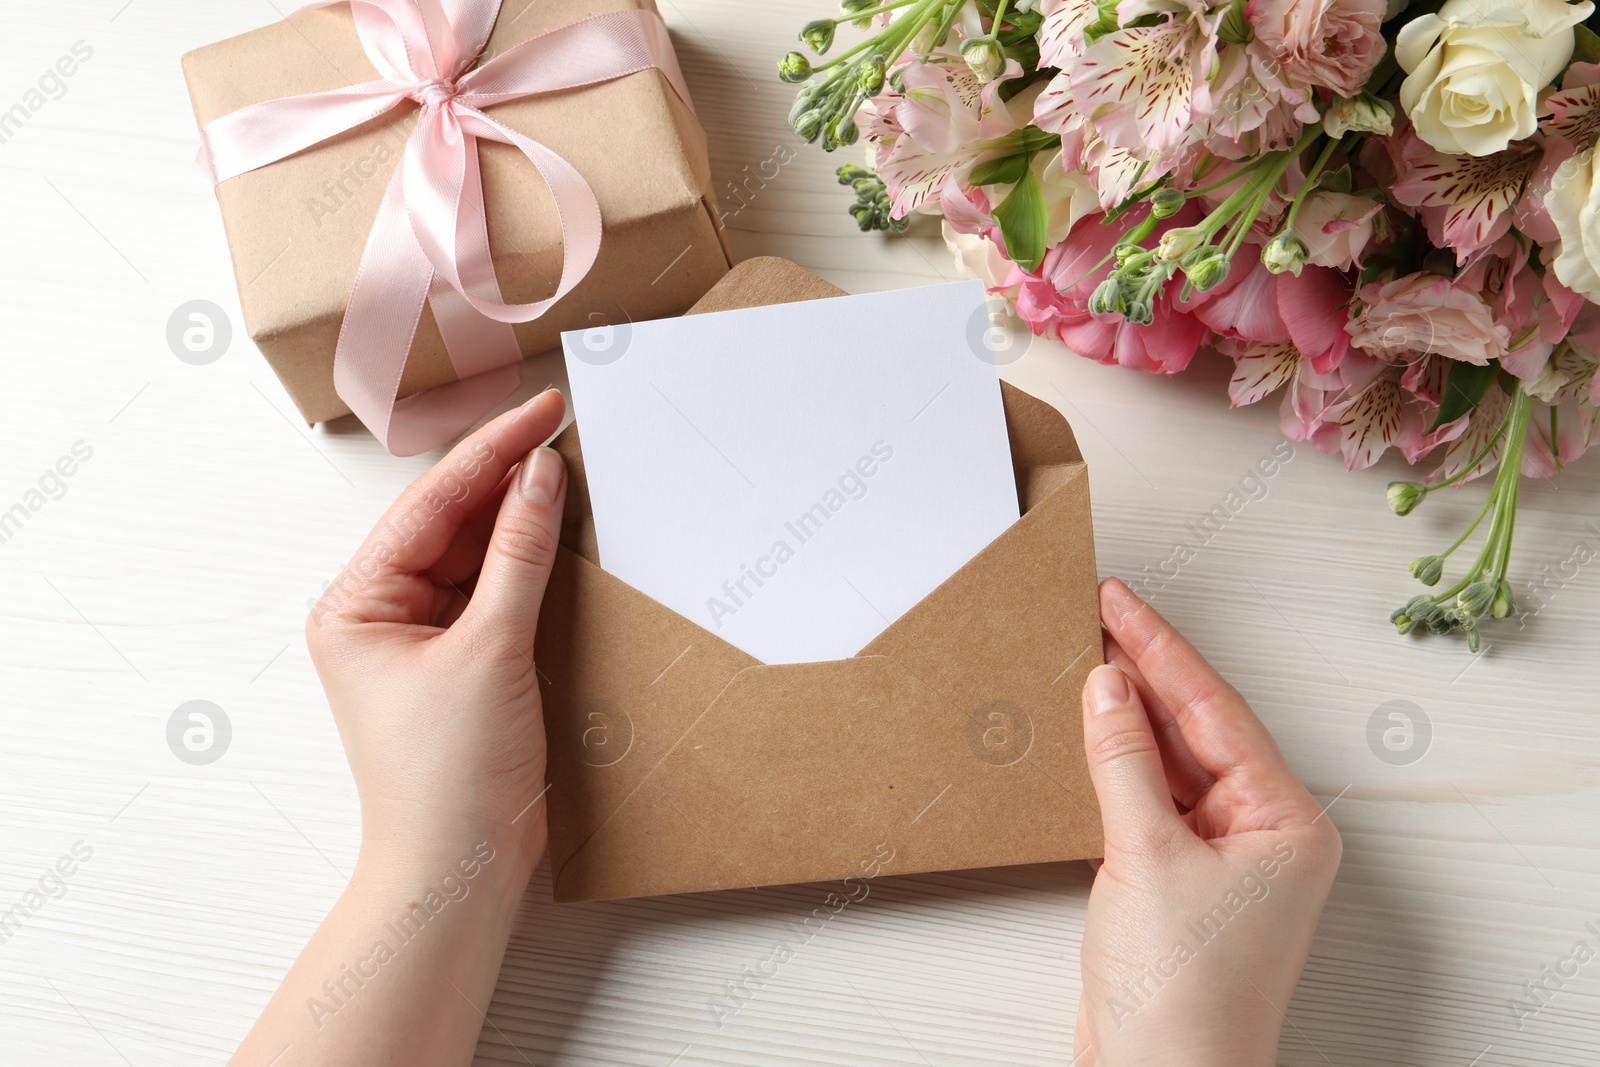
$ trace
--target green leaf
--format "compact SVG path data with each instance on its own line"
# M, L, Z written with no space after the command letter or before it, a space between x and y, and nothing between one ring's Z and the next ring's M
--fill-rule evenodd
M1436 429L1470 412L1483 398L1496 379L1499 368L1493 363L1483 366L1453 360L1450 365L1438 413L1431 429Z
M1062 141L1058 133L1051 133L1030 125L1024 127L1019 133L1022 148L1031 154L1046 149L1058 147Z
M1007 184L1019 181L1029 166L1030 160L1028 154L1016 154L994 158L975 165L971 172L970 180L973 185Z
M1571 62L1600 63L1600 36L1582 23L1574 27L1575 33L1574 50L1571 58Z
M1037 271L1046 252L1048 223L1048 209L1039 180L1031 168L1025 170L1011 192L993 211L993 215L1000 228L1008 256L1019 265L1030 271Z
M1030 125L998 139L994 144L1004 153L975 165L971 173L971 180L973 185L1007 184L1020 180L1023 170L1030 165L1034 155L1043 150L1060 146L1060 134L1048 133Z

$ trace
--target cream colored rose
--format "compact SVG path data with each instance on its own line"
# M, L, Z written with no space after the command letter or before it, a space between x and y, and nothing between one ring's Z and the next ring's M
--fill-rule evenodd
M959 232L946 221L942 225L942 237L962 276L981 280L990 291L1014 300L1018 286L1006 284L1015 266L1003 253L995 243L977 234Z
M1101 210L1099 196L1094 186L1077 167L1066 169L1059 150L1047 156L1042 153L1034 158L1033 167L1040 180L1044 196L1049 212L1047 240L1049 244L1058 243L1085 216Z
M1511 141L1530 136L1536 130L1538 97L1570 60L1574 45L1573 27L1591 14L1595 6L1588 0L1575 4L1559 0L1447 0L1436 14L1423 14L1401 28L1395 46L1396 59L1408 75L1401 87L1401 102L1423 141L1443 153L1485 156L1505 149Z
M1560 240L1559 250L1551 265L1560 283L1592 301L1600 301L1600 184L1597 180L1595 148L1591 148L1580 155L1563 162L1557 170L1544 201L1545 207L1559 234Z

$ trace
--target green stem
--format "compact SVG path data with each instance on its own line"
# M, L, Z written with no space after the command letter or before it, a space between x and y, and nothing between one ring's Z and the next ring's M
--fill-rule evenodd
M881 32L865 39L826 63L813 68L818 72L834 67L863 51L878 45L885 50L892 44L897 46L892 54L886 54L886 62L891 64L903 46L903 40L909 40L927 19L929 12L945 0L901 0L876 9L868 15L914 4L915 9L895 19Z
M1521 479L1521 467L1531 415L1531 397L1519 387L1513 401L1510 434L1497 478L1504 486L1501 492L1502 508L1506 516L1503 543L1493 571L1496 581L1504 579L1509 565Z
M1531 415L1531 398L1520 387L1512 399L1511 409L1501 428L1507 435L1505 447L1484 509L1491 515L1490 527L1482 547L1470 570L1449 589L1437 595L1441 602L1456 596L1488 571L1491 580L1497 583L1504 578L1508 567L1513 536L1522 462ZM1480 523L1483 516L1481 511L1468 533ZM1464 535L1450 551L1454 551L1465 539ZM1457 474L1474 469L1476 462Z
M889 31L885 30L883 34L863 40L848 50L837 55L827 62L813 67L813 74L828 70L839 65L858 53L880 42L880 38L887 36Z
M1481 523L1484 517L1490 513L1493 502L1492 495L1485 502L1478 514L1458 539L1440 555L1440 559L1446 559L1462 546Z
M1341 141L1337 138L1330 138L1324 147L1308 173L1299 191L1291 204L1283 228L1285 232L1291 233L1300 208Z
M948 0L934 0L935 4L942 3L946 4L933 39L935 46L946 37L959 10L964 6L965 0L957 0L957 2L948 2ZM914 40L915 34L911 34L903 41L890 58L891 62Z
M1446 479L1432 485L1422 487L1422 492L1426 494L1455 484L1478 467L1509 428L1510 420L1509 411L1492 437L1472 459L1453 475Z
M919 0L895 0L895 2L886 3L872 9L849 13L848 18L842 18L838 21L853 21L861 19L868 19L880 14L916 3Z
M1253 221L1288 165L1321 133L1320 124L1309 128L1295 145L1288 149L1267 154L1245 172L1251 176L1197 225L1207 242L1226 225L1235 224L1241 213Z

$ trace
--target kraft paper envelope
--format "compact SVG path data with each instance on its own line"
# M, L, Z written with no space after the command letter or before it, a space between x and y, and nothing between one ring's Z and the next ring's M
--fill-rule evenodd
M541 612L536 651L549 747L548 813L554 898L569 902L1087 858L1102 855L1101 824L1083 753L1080 694L1085 676L1102 659L1087 471L1068 424L1052 406L1001 383L1022 518L850 660L767 666L600 569L576 425L553 442L568 464L570 479L562 544ZM736 266L689 313L840 295L841 291L784 259L760 258ZM951 507L960 507L960 486L951 486Z

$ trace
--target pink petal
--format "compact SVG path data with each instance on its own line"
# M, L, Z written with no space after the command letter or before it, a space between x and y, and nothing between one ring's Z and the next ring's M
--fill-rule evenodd
M1299 276L1288 274L1278 275L1276 283L1276 307L1291 340L1319 373L1331 373L1344 360L1350 349L1350 339L1345 327L1348 317L1346 308L1351 296L1342 274L1329 268L1306 266Z
M1251 340L1275 342L1290 339L1289 329L1279 311L1274 289L1277 278L1261 263L1253 246L1245 246L1236 255L1255 257L1254 266L1239 283L1218 298L1210 300L1195 309L1195 315L1206 325L1220 333L1231 333Z

